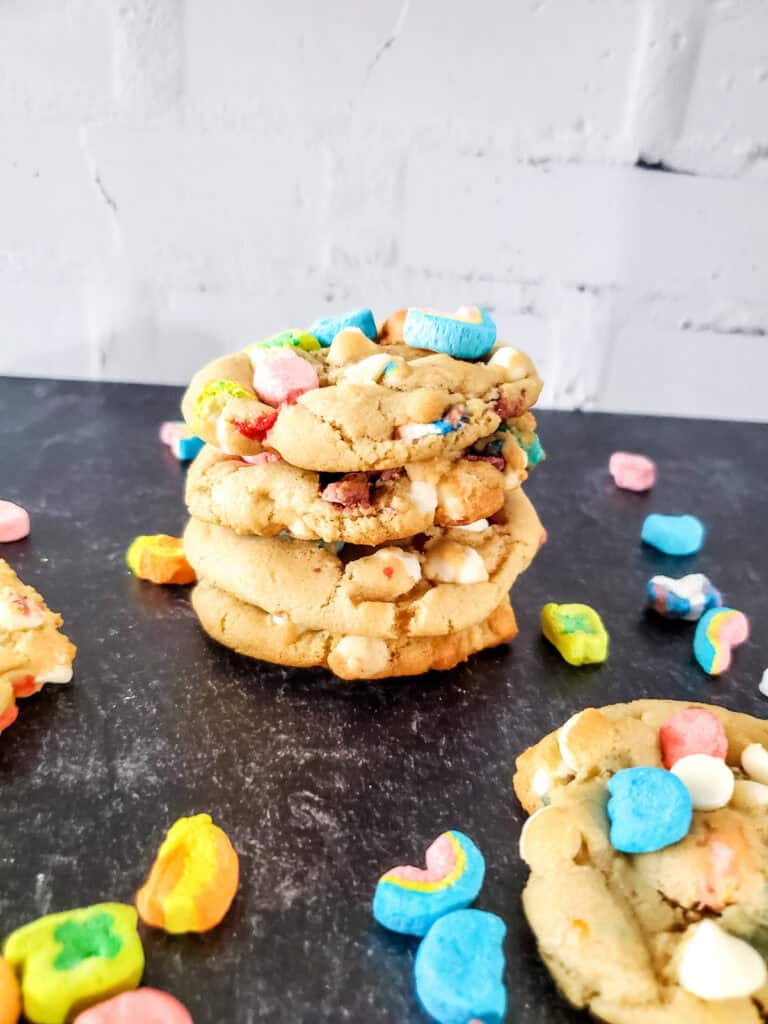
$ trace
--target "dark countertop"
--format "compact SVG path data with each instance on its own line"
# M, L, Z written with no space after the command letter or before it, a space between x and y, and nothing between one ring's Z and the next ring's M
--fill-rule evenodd
M489 870L477 906L497 912L507 923L509 1021L532 1024L586 1021L557 996L522 917L519 895L527 872L516 851L522 814L509 785L516 753L583 707L642 697L706 700L766 717L768 703L756 689L767 660L768 564L766 426L542 411L539 430L549 455L527 487L549 532L549 543L512 593L521 631L514 645L475 657L462 668L408 682L343 684L324 672L287 670L245 660L210 642L198 627L183 589L160 588L134 580L124 565L124 551L135 534L181 531L183 469L157 439L159 421L176 418L180 389L142 386L0 379L0 497L19 501L33 516L30 539L0 546L0 554L65 617L65 630L79 646L74 685L48 688L22 704L19 720L0 740L0 934L39 915L104 900L129 900L147 872L165 829L179 816L207 810L229 834L241 857L242 883L232 911L218 929L201 937L172 937L145 929L146 983L176 993L200 1024L272 1022L423 1022L411 988L415 942L387 934L373 922L369 907L376 878L395 863L420 862L424 846L446 827L467 831L484 852ZM733 670L716 681L705 676L693 661L691 624L671 624L643 613L645 582L657 571L676 575L703 570L752 621L754 639L736 652ZM540 637L537 615L547 600L585 601L600 610L611 636L611 658L604 666L570 669ZM641 521L649 511L698 513L709 529L701 554L675 561L640 545ZM615 490L607 472L608 456L616 448L645 452L657 460L661 477L654 492L641 496Z

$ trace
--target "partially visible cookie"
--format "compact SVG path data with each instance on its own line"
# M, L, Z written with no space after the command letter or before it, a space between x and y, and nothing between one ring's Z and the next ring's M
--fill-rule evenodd
M517 576L532 562L544 534L536 512L521 489L507 493L505 506L477 531L460 528L436 528L410 541L374 549L336 546L281 537L240 536L224 528L191 519L183 536L186 555L199 577L245 601L275 614L284 614L305 628L339 633L394 638L400 636L438 636L476 624L489 616L504 599Z
M340 332L329 347L315 350L250 347L245 351L216 359L195 375L182 401L183 416L197 435L229 454L255 455L265 446L276 451L292 465L324 472L353 472L396 468L419 460L456 455L482 437L492 434L503 420L522 416L536 401L543 385L529 357L505 346L484 361L468 362L437 353L426 354L401 342L384 343L367 338L361 331L352 329Z
M272 536L285 532L297 539L352 543L373 546L421 533L435 526L470 524L494 514L503 506L506 490L513 489L525 480L527 456L510 431L480 442L455 459L441 458L412 463L400 468L368 473L322 474L292 466L273 453L261 453L256 465L207 445L187 474L186 501L191 516L232 529L237 533ZM534 419L529 413L522 421Z
M520 837L520 853L532 871L523 894L523 906L544 961L568 1000L612 1024L757 1024L768 1015L768 976L763 959L768 949L768 722L717 707L673 701L642 700L582 711L519 757L513 787L530 816ZM726 790L713 810L696 810L701 794L690 788L694 810L682 838L648 852L628 854L617 849L615 829L620 815L634 827L641 821L652 826L666 815L666 806L644 805L637 791L632 802L607 804L650 769L663 779L683 779L688 789L696 771L709 774L719 765L716 775L733 773L732 796Z
M483 622L443 637L407 638L388 639L303 629L285 615L272 615L257 607L246 603L202 580L192 592L192 603L204 629L212 638L242 654L281 665L297 667L326 667L342 679L371 679L416 675L432 670L448 670L465 660L473 653L512 640L518 631L508 598Z
M16 718L15 698L29 696L38 691L47 683L65 683L70 681L76 648L59 630L63 622L62 617L48 608L42 596L32 587L24 584L6 562L0 558L0 731Z

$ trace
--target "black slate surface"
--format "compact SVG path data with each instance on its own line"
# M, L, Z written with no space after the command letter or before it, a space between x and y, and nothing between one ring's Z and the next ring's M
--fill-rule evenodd
M765 426L542 411L539 429L550 458L534 472L528 489L550 534L549 543L512 593L521 631L514 645L479 656L457 670L408 682L342 684L323 672L295 672L244 660L209 642L196 625L184 589L160 588L133 579L123 564L125 546L137 533L181 531L183 470L157 439L158 423L177 416L178 388L0 379L0 497L17 500L31 512L34 530L28 540L0 546L0 554L65 617L66 631L79 646L74 685L48 689L23 703L19 721L0 740L0 934L41 914L108 899L129 900L143 879L165 829L180 815L208 810L228 832L241 856L242 884L232 911L219 928L205 936L176 938L144 929L147 983L181 997L199 1024L271 1022L416 1022L424 1019L411 992L414 942L387 934L373 923L368 906L377 875L398 862L420 862L425 844L452 826L469 832L487 856L487 880L478 903L507 921L509 1022L559 1024L587 1020L557 996L521 915L519 895L527 873L516 852L522 815L509 785L516 753L582 707L641 697L707 700L765 717L768 705L756 687L768 660L768 549ZM753 622L753 641L736 652L732 672L713 682L698 669L691 654L692 626L668 624L643 612L645 581L656 572L678 575L703 570ZM611 635L611 658L605 666L573 670L539 637L538 613L545 600L589 602L601 612ZM700 555L675 561L639 544L641 519L650 511L699 513L709 529ZM659 486L645 497L617 491L607 475L608 456L616 448L647 452L659 463Z

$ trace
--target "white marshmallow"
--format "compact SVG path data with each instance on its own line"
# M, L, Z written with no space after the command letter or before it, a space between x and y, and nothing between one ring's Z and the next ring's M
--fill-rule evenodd
M764 784L768 784L768 751L761 743L753 743L745 747L741 756L741 764L743 769L751 779Z
M489 578L484 561L476 550L452 541L442 540L432 546L426 553L424 572L426 578L433 581L449 583L468 584L486 582Z
M685 942L678 969L678 980L684 989L702 999L711 1000L745 998L750 996L764 985L768 977L764 959L749 943L728 933L711 920L704 920L689 929L690 937Z
M676 761L671 770L683 783L689 792L694 810L710 811L726 806L733 795L735 778L732 771L722 759L706 754L697 753L685 756Z

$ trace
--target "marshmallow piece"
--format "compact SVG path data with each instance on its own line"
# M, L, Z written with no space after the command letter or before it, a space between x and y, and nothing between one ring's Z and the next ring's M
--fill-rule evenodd
M672 772L653 767L636 767L620 770L609 779L607 811L610 822L610 842L620 852L636 854L655 852L678 842L688 834L692 818L692 803L690 795L682 780Z
M734 788L734 776L732 771L721 758L698 753L685 756L676 761L671 770L684 784L689 793L694 810L711 811L726 806L732 797Z
M376 353L348 366L344 374L344 381L360 384L368 384L377 382L383 375L391 360L391 356L387 353Z
M372 312L368 307L350 312L316 320L309 329L310 333L325 347L331 346L336 337L341 333L350 329L355 329L368 339L375 339L377 335L376 323Z
M428 349L444 353L459 359L479 359L490 351L496 339L496 326L486 312L478 307L461 306L454 314L427 309L408 309L403 326L403 338L406 344L416 348Z
M761 743L752 743L745 747L741 756L741 763L742 767L749 777L755 781L761 783L768 785L768 751Z
M24 538L30 534L30 521L29 516L25 509L10 501L0 499L0 543L13 542Z
M193 1024L192 1017L183 1005L170 995L155 989L145 987L123 993L84 1011L75 1018L73 1024L150 1024Z
M23 630L35 628L43 623L44 617L42 610L38 604L25 595L17 592L10 588L6 588L0 592L0 629L9 631L16 630Z
M450 540L440 540L427 549L424 574L427 579L438 582L468 584L486 582L489 578L483 559L476 550Z
M667 617L692 621L697 621L705 611L723 605L722 596L705 574L695 573L676 579L662 575L655 576L646 584L650 604L656 612Z
M734 791L731 800L731 806L745 810L768 807L768 785L756 781L737 779L734 785Z
M494 350L489 360L490 365L499 366L504 372L506 382L514 382L520 380L534 372L533 364L527 355L510 346L500 346Z
M389 664L389 652L386 642L379 638L349 635L342 638L328 655L328 663L332 671L342 678L370 678L383 673Z
M712 920L703 920L689 929L678 968L678 981L685 990L702 999L711 1000L747 998L762 987L768 978L764 959L749 943L728 933Z
M744 643L749 637L749 621L743 613L732 608L723 607L712 609L704 614L698 622L693 639L693 650L695 658L703 670L713 676L728 670L732 659L732 649Z
M646 517L642 525L641 536L642 541L668 555L679 556L691 555L699 551L704 543L705 527L697 517L690 515L666 515L654 513Z
M315 368L309 361L290 349L267 349L255 352L252 357L254 367L253 385L260 399L267 404L277 407L285 403L293 403L303 394L318 387L319 381Z
M186 423L182 421L166 421L161 424L159 431L159 439L165 445L170 447L176 438L189 436L190 430Z
M612 454L609 461L609 471L615 483L618 488L638 492L648 491L656 484L656 464L649 458L640 454L618 451Z
M662 755L662 762L666 768L671 769L676 762L687 755L694 754L705 754L725 760L728 748L728 742L724 727L717 716L707 709L691 707L677 712L659 728L659 739Z

